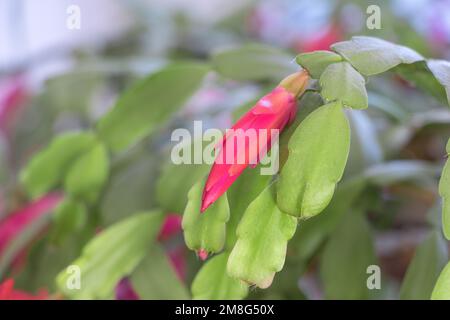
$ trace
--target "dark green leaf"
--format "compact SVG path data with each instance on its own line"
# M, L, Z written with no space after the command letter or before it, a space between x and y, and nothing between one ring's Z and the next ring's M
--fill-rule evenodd
M447 96L447 100L450 105L450 63L449 61L441 60L429 60L428 59L427 64L429 68L441 85L445 87L445 89Z
M369 296L369 290L367 286L367 280L369 276L367 273L367 268L375 263L375 254L372 237L369 226L365 218L360 211L348 213L333 232L325 247L321 261L320 275L324 286L325 299L367 299Z
M168 119L173 112L177 111L200 86L204 77L209 70L208 66L198 63L186 63L182 64L173 64L161 70L138 82L134 85L121 96L112 110L101 119L98 124L98 128L99 134L109 148L115 151L120 151L135 143L140 139L150 134L159 126Z
M154 207L153 196L156 174L156 161L154 155L144 154L130 160L118 168L114 170L103 193L100 203L100 210L104 225L109 225L129 216L135 212L146 210L150 209Z
M237 80L259 81L264 80L279 80L294 72L298 71L298 67L290 61L293 60L288 55L278 49L264 45L251 44L245 46L221 50L214 53L211 58L215 69L224 76Z
M81 289L72 289L67 285L71 278L71 273L64 269L57 277L58 288L67 296L74 299L103 299L112 298L114 287L122 277L130 274L143 258L150 248L160 228L163 218L161 212L155 212L139 213L110 227L103 231L89 242L84 248L80 257L71 264L79 268L81 273Z
M140 299L149 300L184 300L189 299L188 291L177 275L167 256L159 245L155 245L151 247L150 251L147 255L136 268L131 275L130 279L133 287Z
M447 250L446 245L440 233L436 231L432 231L422 243L418 246L404 278L400 292L400 299L409 300L421 300L430 299L433 288L441 270L442 270L446 263L447 259Z
M205 164L183 164L177 165L169 161L166 165L165 165L156 185L156 198L159 206L166 211L181 214L184 210L186 206L188 198L187 196L188 192L193 185L208 173L210 166Z
M446 103L446 99L445 84L438 81L437 76L435 77L430 69L429 65L434 65L428 61L419 61L414 63L408 64L401 64L394 68L392 71L398 74L403 78L412 84L425 92L430 94L442 103ZM450 90L450 82L448 85Z

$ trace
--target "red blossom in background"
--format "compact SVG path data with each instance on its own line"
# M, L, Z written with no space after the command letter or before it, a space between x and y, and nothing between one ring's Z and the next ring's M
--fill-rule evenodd
M305 90L308 82L309 76L306 71L301 71L287 77L271 92L262 98L244 115L235 124L225 135L221 144L220 149L206 181L202 197L201 213L203 212L223 194L233 183L245 168L260 161L270 149L271 145L271 133L273 129L282 131L288 123L294 119L296 114L296 97ZM238 139L246 134L250 130L255 130L257 137L256 144L245 140L245 148L237 150ZM229 149L234 153L230 156L225 154ZM266 133L265 137L260 134L264 129ZM228 158L232 158L232 161L228 161Z
M1 255L9 243L17 236L31 223L35 220L46 214L50 214L55 207L62 201L63 197L60 193L50 193L34 201L18 211L12 213L2 220L0 222L0 255ZM22 255L19 253L18 257Z
M175 235L181 231L181 224L182 218L180 215L176 214L168 214L165 219L159 233L157 237L158 241L164 241L170 238Z
M313 34L308 38L298 42L295 46L298 52L310 52L318 50L329 50L330 46L335 43L343 39L343 34L340 27L335 25L329 25L323 30L317 33Z
M44 289L42 289L35 295L22 291L14 289L14 279L7 279L2 283L0 285L0 300L44 300L49 298L48 292Z
M183 243L177 245L173 248L167 249L166 254L180 281L183 282L186 280L186 255L185 257L186 249ZM182 231L181 224L182 217L175 213L166 216L158 235L157 239L161 243L168 241ZM115 289L115 296L116 300L140 300L139 296L135 291L131 283L127 277L120 280Z
M23 78L20 76L14 76L0 80L0 130L5 133L14 123L14 121L18 112L18 107L25 101L26 97L26 87Z

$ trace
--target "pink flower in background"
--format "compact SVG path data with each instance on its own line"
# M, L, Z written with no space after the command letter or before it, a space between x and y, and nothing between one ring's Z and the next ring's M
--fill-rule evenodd
M115 296L116 300L139 300L139 296L137 294L134 290L131 283L128 278L124 278L120 280L115 289Z
M294 119L296 114L296 98L306 89L309 77L307 71L301 71L291 75L286 78L271 92L258 101L257 104L238 120L236 124L225 134L215 161L212 167L204 187L202 198L201 212L203 212L223 194L249 165L256 165L265 155L269 150L271 146L271 134L273 129L282 131L288 123ZM245 141L245 148L238 149L239 143L236 141L250 130L256 131L257 141ZM233 155L225 154L227 150L233 152ZM267 134L261 135L264 129Z
M170 238L181 231L181 222L182 218L180 215L176 214L168 214L165 219L163 224L157 237L158 241L162 241L166 240Z
M0 80L0 130L4 132L13 125L14 119L18 112L18 108L24 101L26 97L26 89L24 81L22 77L18 76L14 76Z
M339 26L335 25L329 25L324 29L316 33L312 34L306 39L301 40L296 46L296 49L300 52L310 52L318 50L329 50L330 46L335 43L342 40L343 38L342 32Z
M22 232L30 223L42 216L51 212L60 202L63 198L62 194L55 193L51 193L40 198L34 201L25 207L9 215L0 222L0 256L11 240L12 240Z
M186 259L185 252L186 254L186 249L184 244L181 244L172 249L168 250L168 253L167 253L171 263L174 268L177 275L180 281L184 282L186 279L186 272L187 268L186 263Z
M35 295L22 291L14 289L14 279L7 279L2 283L0 283L0 300L44 300L49 298L48 292L44 289L42 289Z

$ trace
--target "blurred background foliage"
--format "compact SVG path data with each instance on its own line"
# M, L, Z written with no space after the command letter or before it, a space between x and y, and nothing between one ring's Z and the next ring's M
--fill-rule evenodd
M26 241L33 229L16 236L28 244L23 262L5 266L0 258L0 277L14 276L18 288L33 292L43 287L56 292L55 276L79 256L82 248L96 232L137 212L158 209L162 215L183 213L188 191L208 170L207 165L176 166L170 162L170 134L174 128L191 128L194 120L203 120L205 127L230 127L233 115L246 108L285 75L298 68L293 59L300 52L328 49L331 44L355 35L370 35L409 46L427 57L450 59L450 0L371 1L381 7L381 30L369 30L366 26L368 1L289 0L203 1L162 0L92 1L40 1L39 8L30 1L13 0L2 2L3 44L0 48L1 99L14 91L12 107L0 109L0 220L24 207L29 201L18 180L19 172L34 154L45 146L57 135L67 131L92 128L114 103L117 97L136 80L173 61L205 60L229 78L210 72L200 88L181 109L149 136L132 147L112 156L110 176L97 202L85 209L88 214L80 229L56 230L57 220L47 221L49 232L35 232L32 242ZM249 298L279 299L363 298L429 298L437 276L447 260L448 246L441 233L439 197L437 191L439 173L445 160L445 144L450 133L450 113L446 104L417 89L393 72L369 79L369 110L348 113L352 129L351 150L345 174L330 205L323 213L301 224L289 244L286 264L268 290L250 290ZM160 241L131 278L143 298L189 298L191 282L201 264L197 257L185 248L182 234L178 233L168 240ZM80 5L82 17L81 30L67 30L65 8L72 3ZM378 264L382 271L382 289L370 291L366 287L367 264ZM171 95L178 83L174 83L157 97L164 104L164 95ZM256 61L253 54L261 48L267 55ZM241 46L241 50L227 55L222 49ZM237 71L233 65L237 60L247 66ZM58 230L65 235L60 240L54 236ZM8 251L0 246L0 256Z

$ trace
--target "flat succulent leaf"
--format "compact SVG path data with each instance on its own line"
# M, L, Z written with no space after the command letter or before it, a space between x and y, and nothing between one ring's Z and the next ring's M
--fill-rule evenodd
M445 237L450 241L450 160L447 160L442 171L442 174L439 183L439 193L442 198L442 224ZM450 139L447 145L447 149L446 147L447 154L450 154Z
M450 63L449 61L441 60L428 60L427 63L428 67L439 82L445 89L448 103L450 104Z
M150 249L146 256L139 264L132 273L129 279L135 292L136 292L140 299L147 300L185 300L190 298L187 288L177 275L175 270L164 251L159 245L155 244Z
M231 250L236 241L236 230L240 220L249 205L269 184L273 176L267 175L260 175L260 166L245 170L227 191L227 195L230 209L230 219L227 224L226 247L227 250Z
M230 253L224 252L208 260L199 271L193 281L191 290L192 292L193 299L208 300L233 300L242 299L246 297L248 293L248 286L237 279L231 278L226 271L229 254Z
M269 287L273 280L275 273L281 270L285 262L287 244L288 240L292 238L295 232L297 225L297 220L293 217L282 212L278 208L275 201L275 190L273 184L264 190L248 207L237 228L237 241L231 252L227 266L228 273L231 277L242 280L247 283L263 288Z
M162 212L157 211L152 212L138 213L120 222L115 224L103 231L91 240L84 248L80 257L70 264L80 268L81 274L81 284L80 289L72 289L67 285L71 279L71 273L67 270L63 270L57 277L57 285L63 294L73 299L107 299L112 297L115 286L121 278L131 273L149 250L160 228L163 218Z
M450 262L449 262L442 271L439 276L432 293L431 298L433 300L450 300Z
M341 100L344 105L356 109L364 109L368 107L368 97L365 85L365 79L347 62L337 62L329 65L322 74L320 78L321 93L325 100L328 101Z
M336 184L342 177L349 152L350 140L350 131L348 121L339 102L335 102L322 106L313 112L299 125L289 141L289 156L281 172L277 187L277 202L280 209L284 212L298 217L307 218L320 213L329 203L333 195Z
M413 63L424 59L420 54L409 48L376 38L363 36L356 36L348 41L339 42L331 46L332 50L338 53L351 63L361 74L368 76L382 73L402 63L407 64Z
M367 278L368 280L367 268L375 263L375 251L369 225L364 215L358 211L347 212L344 218L340 222L336 229L332 233L324 249L321 259L320 275L324 288L324 293L325 299L367 299L369 296L369 290L367 286Z
M321 75L327 67L329 65L333 63L342 61L342 57L334 52L330 51L322 50L317 50L319 51L310 52L299 54L296 58L297 63L307 70L312 77L316 79L319 79Z
M430 299L433 289L439 274L445 265L448 259L446 244L439 231L432 231L422 243L417 248L414 256L407 269L400 291L400 299L405 300L421 300Z
M50 145L35 155L25 168L21 171L20 180L30 195L35 198L47 192L58 185L63 179L66 172L73 161L93 147L97 140L94 134L89 132L68 132L60 135L53 139Z
M170 65L144 79L139 81L124 93L118 100L116 104L99 122L97 128L100 136L110 149L114 151L119 151L124 149L135 143L139 140L150 134L165 121L186 102L189 97L198 89L202 82L204 77L209 70L209 66L199 63L180 63Z
M311 113L318 108L324 104L323 99L319 93L311 91L307 91L301 97L298 104L296 116L294 120L288 127L284 129L280 136L279 149L279 153L280 168L281 170L289 155L288 144L290 139L292 135L301 122Z
M107 180L109 171L109 161L107 149L102 143L99 142L88 151L78 157L69 167L64 180L64 190L75 197L83 199L89 202L94 202Z
M226 77L237 80L248 81L274 80L278 81L282 78L298 70L298 66L295 65L289 55L278 49L265 45L255 44L243 45L245 46L222 49L213 53L211 60L215 70Z
M230 211L226 193L222 196L204 212L200 213L202 194L204 183L204 178L192 187L188 194L188 202L183 215L182 224L182 228L184 232L184 237L186 245L192 250L197 251L201 249L214 253L220 252L224 247L226 235L226 223L230 216Z
M364 190L367 185L367 181L363 178L359 177L355 177L345 181L338 185L334 196L329 205L322 213L309 219L300 221L298 229L294 237L291 242L293 249L301 260L308 261L329 236L354 204Z
M401 64L391 70L413 85L436 98L440 103L446 104L450 91L450 80L446 83L444 78L442 82L440 82L438 76L446 74L440 72L442 68L440 63L435 63L436 60L430 60L426 61L419 61L409 64ZM436 76L434 75L430 67L430 66L435 67ZM449 75L450 73L450 66L449 68Z
M66 197L61 204L59 204L52 216L53 221L49 236L52 243L61 245L70 235L79 230L85 225L87 218L87 209L85 204L70 197Z

